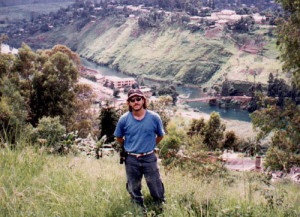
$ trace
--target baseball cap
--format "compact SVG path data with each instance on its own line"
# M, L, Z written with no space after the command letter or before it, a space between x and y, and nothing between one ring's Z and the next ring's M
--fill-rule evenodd
M128 98L127 99L128 101L131 97L135 96L139 96L144 97L144 96L143 92L139 89L130 89L128 93Z

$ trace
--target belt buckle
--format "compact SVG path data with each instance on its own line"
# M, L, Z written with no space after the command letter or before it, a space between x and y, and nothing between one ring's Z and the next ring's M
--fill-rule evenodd
M128 153L131 155L135 156L137 158L148 155L154 152L152 150L151 152L136 154L138 153Z

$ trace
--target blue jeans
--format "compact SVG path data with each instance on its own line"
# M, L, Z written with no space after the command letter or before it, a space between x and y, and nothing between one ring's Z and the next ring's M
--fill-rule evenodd
M142 187L142 183L141 185L143 175L145 176L146 182L154 202L159 203L165 201L164 193L165 193L164 187L160 176L159 169L157 163L157 158L154 152L148 155L139 157L133 156L128 154L125 161L125 165L127 178L127 182L126 186L128 191L131 196L132 201L138 204L143 205L143 196L141 191Z

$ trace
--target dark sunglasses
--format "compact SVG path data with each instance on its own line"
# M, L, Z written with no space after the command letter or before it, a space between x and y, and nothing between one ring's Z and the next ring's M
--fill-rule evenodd
M137 102L141 101L142 98L140 97L136 97L138 98L133 98L128 100L132 103L134 103L136 100Z

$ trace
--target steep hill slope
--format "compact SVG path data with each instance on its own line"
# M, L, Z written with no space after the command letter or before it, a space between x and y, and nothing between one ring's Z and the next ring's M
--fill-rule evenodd
M268 75L271 72L275 73L282 67L276 58L279 52L275 49L275 39L264 36L263 57L257 54L258 50L262 50L254 43L256 35L266 35L267 31L261 28L250 35L246 36L243 46L237 46L236 40L218 28L211 29L204 32L197 31L193 33L187 28L180 27L176 25L165 25L158 28L150 28L146 29L139 27L137 18L123 18L107 17L86 24L82 29L78 31L78 23L69 24L63 28L57 28L50 32L27 39L27 43L37 47L47 47L58 43L65 44L75 50L82 56L100 64L109 66L125 73L143 76L149 78L198 85L211 85L216 82L224 80L225 77L231 80L240 80L253 82L255 80L266 84Z

